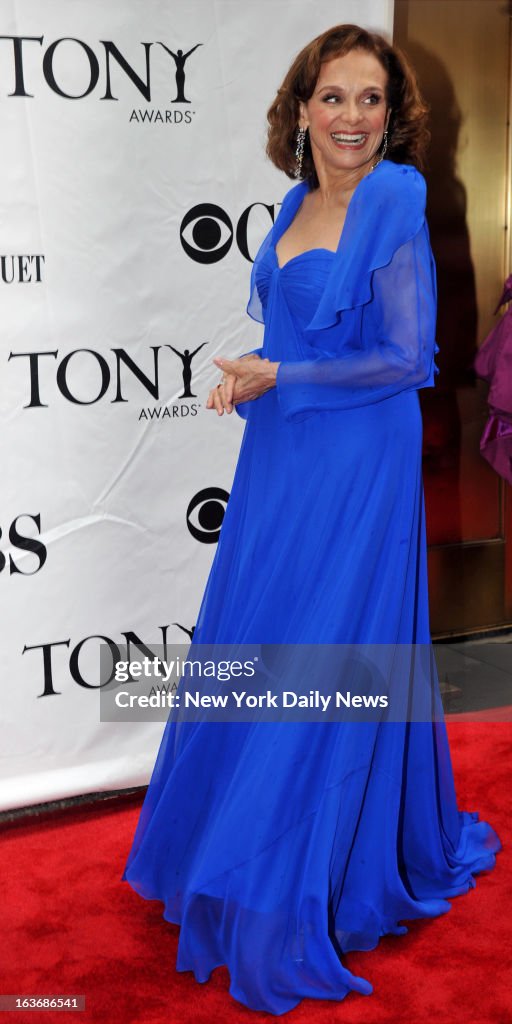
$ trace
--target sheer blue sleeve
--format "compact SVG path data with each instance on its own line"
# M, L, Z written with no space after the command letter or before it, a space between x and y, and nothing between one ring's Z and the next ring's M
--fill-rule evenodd
M371 292L370 299L360 311L360 332L357 343L338 355L327 356L320 354L318 358L296 362L281 362L277 372L276 387L281 410L287 420L302 419L319 411L342 410L380 401L404 391L433 385L437 368L433 359L438 349L435 339L437 296L435 266L430 244L427 224L424 220L418 232L396 249L389 263L374 270L370 278Z

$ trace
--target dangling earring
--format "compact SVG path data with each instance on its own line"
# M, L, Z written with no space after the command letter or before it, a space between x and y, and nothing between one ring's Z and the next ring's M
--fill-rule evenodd
M297 179L301 178L305 140L307 128L298 127L296 135L296 139L297 143L295 152L296 164L294 172L294 177Z
M378 164L383 160L387 150L388 146L388 132L386 129L383 135L383 144L381 152L377 159L372 163L371 171L373 171Z

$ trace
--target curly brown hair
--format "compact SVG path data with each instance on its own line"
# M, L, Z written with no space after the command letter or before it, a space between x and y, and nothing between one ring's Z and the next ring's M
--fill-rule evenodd
M315 90L321 63L346 54L357 47L375 55L388 74L386 101L391 110L386 158L398 163L414 164L420 171L424 169L426 153L430 139L430 132L427 126L429 107L421 95L414 70L405 54L396 46L391 44L382 36L352 24L345 24L331 28L315 38L299 52L288 71L267 113L268 129L266 152L271 161L291 178L295 178L295 161L296 134L300 111L299 102L307 102ZM308 179L311 189L319 185L307 132L305 141L301 179Z

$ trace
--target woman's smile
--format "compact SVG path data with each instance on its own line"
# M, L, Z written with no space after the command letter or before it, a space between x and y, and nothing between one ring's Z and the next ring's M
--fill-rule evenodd
M337 147L343 149L347 148L354 149L359 149L363 147L368 137L368 133L363 133L361 132L352 134L344 132L332 132L331 136Z

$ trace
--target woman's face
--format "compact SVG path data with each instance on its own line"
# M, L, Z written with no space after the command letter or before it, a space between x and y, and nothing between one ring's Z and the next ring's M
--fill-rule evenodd
M371 162L380 146L391 112L387 107L385 91L388 78L387 72L374 55L362 49L354 49L345 55L322 63L313 95L306 103L300 103L300 126L309 128L309 135L315 167L329 173L344 170L356 170Z

